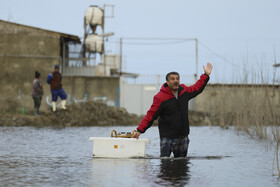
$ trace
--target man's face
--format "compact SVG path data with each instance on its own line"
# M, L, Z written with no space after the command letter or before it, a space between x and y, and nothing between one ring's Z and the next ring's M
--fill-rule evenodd
M171 90L175 91L179 89L180 79L179 81L179 76L176 74L173 74L169 75L169 77L168 81L166 81L166 82L168 86Z
M55 72L59 72L59 68L57 68L56 67Z

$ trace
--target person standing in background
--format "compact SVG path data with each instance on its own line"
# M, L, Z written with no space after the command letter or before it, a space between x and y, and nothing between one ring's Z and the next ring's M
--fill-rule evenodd
M62 76L60 72L59 71L59 65L55 65L54 70L55 68L54 72L50 73L47 78L47 83L50 84L51 91L52 97L52 109L54 113L56 110L56 102L58 98L58 96L60 97L62 101L61 104L61 108L64 110L66 110L66 99L67 97L65 92L63 88L62 87Z
M37 71L35 71L35 78L32 85L32 96L34 103L34 115L38 115L40 114L39 109L40 108L43 94L43 88L41 78L41 74Z

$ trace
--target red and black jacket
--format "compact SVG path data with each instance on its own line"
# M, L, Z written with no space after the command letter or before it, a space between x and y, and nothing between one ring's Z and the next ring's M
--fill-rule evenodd
M154 96L153 103L151 107L148 111L146 115L142 120L140 124L137 129L139 132L144 133L152 125L153 121L159 117L158 121L159 127L160 138L178 138L187 136L189 133L188 107L188 101L196 96L201 93L204 89L206 85L209 80L209 76L205 74L202 74L197 82L193 85L188 87L182 84L179 86L178 93L178 99L174 96L166 83L163 85L157 95Z

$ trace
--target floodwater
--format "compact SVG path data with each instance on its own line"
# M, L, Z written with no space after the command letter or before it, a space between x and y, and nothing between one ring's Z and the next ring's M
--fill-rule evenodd
M17 127L0 127L0 186L279 186L280 183L276 176L272 176L273 149L264 141L253 139L240 132L237 132L232 128L226 130L219 127L191 127L189 154L187 159L159 159L159 140L157 127L152 127L144 134L140 137L150 139L152 143L147 145L147 158L139 159L116 159L92 158L92 143L88 137L109 137L112 129L119 131L131 131L136 127L90 127L68 128L59 129L51 128Z

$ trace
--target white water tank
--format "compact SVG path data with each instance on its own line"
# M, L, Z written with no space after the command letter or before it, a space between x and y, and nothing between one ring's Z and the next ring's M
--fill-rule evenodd
M103 23L103 18L104 14L102 9L96 6L91 6L86 10L85 14L84 19L85 17L85 23L86 25L90 24L92 26L98 25L102 25Z
M103 41L102 37L99 36L94 34L91 34L87 36L85 40L85 45L86 51L93 52L103 53Z

